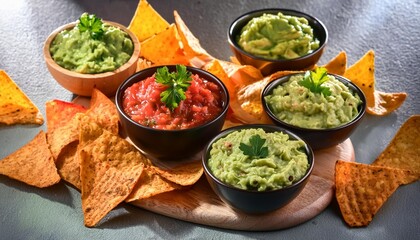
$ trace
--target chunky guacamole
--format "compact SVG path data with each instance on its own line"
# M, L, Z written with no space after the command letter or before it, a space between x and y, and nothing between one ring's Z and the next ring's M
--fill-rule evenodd
M243 50L253 55L268 59L292 59L300 57L310 53L319 48L320 44L319 40L314 35L312 27L308 23L307 18L285 15L280 12L277 14L267 14L251 19L243 28L237 38L237 42Z
M339 126L349 122L355 118L359 114L358 106L362 103L358 95L353 93L350 89L332 75L328 75L329 80L321 84L325 87L329 88L330 94L327 96L322 93L315 93L300 84L305 75L299 74L291 76L289 80L285 83L276 87L271 94L265 97L266 102L270 109L276 116L280 120L299 127L315 129L326 129Z
M88 31L81 31L78 26L75 27L69 30L64 30L57 35L51 44L50 51L52 57L56 63L66 69L80 73L85 73L92 74L112 71L120 67L130 59L134 49L134 45L129 35L117 27L104 24L102 26L103 33L97 38L93 38L91 33Z
M283 188L301 179L306 173L309 167L308 157L304 151L304 141L289 139L289 135L279 132L266 132L260 128L255 129L244 129L230 133L212 144L210 152L210 157L208 161L208 166L215 177L226 183L242 189L261 191L266 191ZM240 145L252 145L252 139L256 136L265 141L261 148L266 148L267 153L259 156L249 156Z

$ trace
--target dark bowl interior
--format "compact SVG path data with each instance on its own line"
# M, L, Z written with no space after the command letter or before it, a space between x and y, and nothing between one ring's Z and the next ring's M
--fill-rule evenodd
M293 74L282 77L271 82L263 89L261 96L264 110L272 121L277 125L289 130L297 134L307 141L312 148L314 150L331 147L336 145L346 140L352 133L360 123L365 114L366 106L366 99L364 93L354 84L342 76L334 74L330 74L345 85L361 98L362 104L358 106L359 113L352 121L343 125L334 128L326 129L310 129L298 127L279 120L270 109L267 104L264 97L271 94L276 87L288 81L291 76L301 74L303 73L296 73L298 74Z
M153 75L160 66L156 66L142 70L134 74L122 83L118 89L115 98L116 105L118 110L120 119L123 129L133 143L146 153L150 157L162 160L173 160L184 159L195 155L199 153L210 139L219 133L223 126L229 104L229 97L228 92L224 84L216 77L208 72L200 69L187 66L187 70L193 74L197 74L202 78L215 83L222 89L222 111L216 118L202 125L193 128L180 130L164 130L154 129L140 124L134 121L124 112L122 102L124 92L128 87ZM169 71L176 71L176 65L167 65Z
M309 68L316 64L322 55L324 48L328 40L328 32L324 24L316 18L305 13L289 9L271 8L269 9L262 9L249 12L242 15L233 21L228 30L228 41L231 49L235 56L241 64L247 65L251 65L257 68L266 76L277 71L286 70L301 70ZM311 53L298 58L286 60L273 60L260 57L254 56L241 49L241 48L237 43L236 38L240 33L241 29L253 18L258 17L265 13L276 14L281 11L283 14L306 18L313 29L314 35L320 42L320 47Z
M268 132L280 131L289 135L292 140L303 140L299 136L283 128L273 125L251 124L249 125L243 125L226 129L218 134L216 137L209 142L204 151L202 157L202 161L205 175L213 191L228 205L233 209L252 214L261 214L276 210L286 205L296 198L303 189L309 179L314 166L314 156L311 148L307 143L305 146L305 151L308 156L308 160L310 165L304 177L292 185L284 188L270 191L262 191L245 190L237 188L223 182L213 175L207 163L207 159L209 159L212 146L214 142L234 131L249 128L261 128Z

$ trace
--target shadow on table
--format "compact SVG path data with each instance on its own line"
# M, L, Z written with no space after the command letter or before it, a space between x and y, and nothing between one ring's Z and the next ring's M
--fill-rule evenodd
M66 184L62 181L52 186L44 188L39 188L32 186L26 184L10 178L4 175L0 175L0 186L5 185L9 187L17 190L21 192L29 193L38 195L38 196L51 201L56 202L75 208L73 202L73 198L69 188L68 188Z

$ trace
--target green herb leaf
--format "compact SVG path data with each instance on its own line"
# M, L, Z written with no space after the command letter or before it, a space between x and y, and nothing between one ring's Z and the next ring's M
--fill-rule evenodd
M101 38L104 32L103 27L103 23L101 19L92 14L83 13L79 19L79 22L77 26L80 32L84 32L87 31L89 32L92 39L97 39Z
M303 86L309 89L311 92L316 93L321 93L325 96L329 96L331 95L331 91L328 87L322 86L323 83L329 80L328 74L327 73L327 69L322 67L318 67L320 68L317 68L313 71L306 71L303 80L299 81L299 85Z
M244 154L254 158L263 158L268 156L268 147L263 147L266 141L266 139L262 139L259 135L254 135L250 137L250 145L247 145L243 143L240 143L239 149L243 151Z
M172 72L170 73L167 67L158 68L156 74L155 73L156 82L168 86L166 90L161 93L161 101L172 111L179 106L179 103L186 98L185 92L190 85L192 80L190 71L188 73L186 66L182 65L176 65L176 72Z

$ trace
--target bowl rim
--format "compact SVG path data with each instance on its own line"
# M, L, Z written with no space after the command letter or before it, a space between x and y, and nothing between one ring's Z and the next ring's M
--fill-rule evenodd
M133 64L137 64L137 61L140 54L140 43L138 39L134 33L126 27L121 24L111 21L103 20L103 23L109 25L117 27L121 30L128 34L132 41L133 45L133 52L129 60L115 70L101 73L80 73L73 71L67 69L57 64L52 57L50 50L50 46L57 34L64 30L70 29L75 27L78 21L71 22L63 25L57 28L50 33L44 43L43 52L44 57L47 64L58 72L62 72L63 74L79 78L92 79L109 77L124 71L130 68Z
M311 147L306 140L302 138L297 134L291 131L279 126L267 124L246 124L232 127L225 129L218 134L210 140L204 149L201 160L203 165L204 171L209 177L219 185L232 190L245 193L265 194L269 194L277 192L286 191L297 187L307 180L310 176L314 168L315 162L315 156L313 151ZM232 132L238 131L244 129L255 129L257 128L261 128L265 131L268 129L273 132L275 131L279 131L289 135L292 139L297 140L302 140L305 144L305 150L307 154L308 158L309 166L304 176L296 182L291 185L282 188L265 191L249 190L241 189L226 183L217 178L208 167L208 157L212 148L213 143L221 138L226 136Z
M277 63L293 62L297 62L306 59L310 58L322 51L326 45L328 41L328 31L324 23L317 18L313 16L303 12L297 10L284 8L262 8L264 9L253 10L245 13L236 18L230 25L228 29L228 40L229 44L242 54L250 58L262 61ZM257 17L267 12L269 13L280 12L285 13L289 15L301 17L305 17L309 22L312 29L314 25L319 25L325 35L325 39L320 45L317 49L310 53L304 55L297 58L289 59L269 59L254 55L247 52L241 48L238 44L235 39L236 36L233 35L233 31L237 26L239 21L243 19L250 18L250 20L255 17ZM257 15L253 17L249 17L252 15ZM312 24L313 21L316 24Z
M365 114L367 105L366 97L362 90L355 84L348 79L338 74L328 73L328 75L334 76L337 80L345 84L349 88L358 95L362 102L359 113L350 121L344 124L331 128L316 129L312 128L305 128L293 125L278 119L268 106L265 98L275 87L288 81L292 76L301 75L305 72L299 72L286 75L273 80L265 86L261 93L261 100L264 110L269 117L274 121L276 121L285 126L296 131L317 132L324 132L324 133L337 131L346 128L362 119ZM350 88L349 85L352 87Z
M217 77L213 74L205 70L198 68L190 66L186 66L188 71L196 72L192 74L200 73L206 75L212 79L211 81L217 82L221 89L222 95L226 95L226 100L222 104L222 110L215 118L200 125L191 128L181 129L175 129L171 130L165 129L157 129L146 126L139 123L131 119L131 117L126 114L122 106L122 100L125 90L129 87L138 82L142 81L151 76L155 73L157 68L164 67L164 66L169 67L175 68L177 66L174 64L170 64L166 65L162 65L145 68L135 73L121 83L116 92L115 97L115 104L120 115L125 119L136 126L149 131L158 132L167 132L176 133L194 131L208 126L217 121L221 118L225 116L229 108L230 97L227 88L223 82ZM136 78L140 75L145 74L145 72L151 72L152 74L138 80Z

